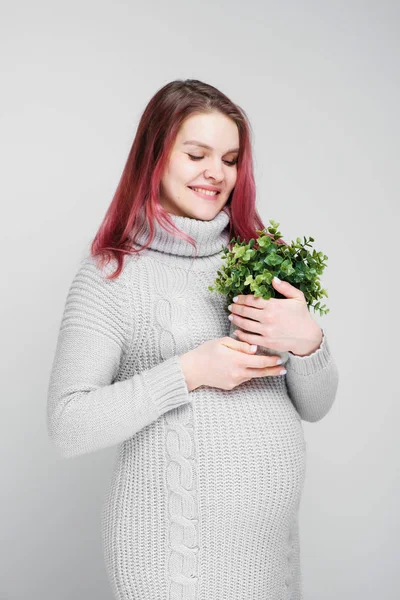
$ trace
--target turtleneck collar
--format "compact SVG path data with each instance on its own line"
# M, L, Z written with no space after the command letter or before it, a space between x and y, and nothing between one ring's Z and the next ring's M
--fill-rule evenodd
M193 238L196 243L197 249L197 253L196 257L201 257L212 256L221 252L223 246L227 246L229 239L229 228L231 212L229 206L225 206L212 220L208 221L198 220L193 218L168 214L177 228ZM179 256L190 257L194 256L195 250L193 246L185 240L175 237L175 235L166 231L154 218L154 236L149 248L160 252ZM141 231L135 236L135 242L141 246L145 244L149 238L150 234L150 230L147 222L143 218Z

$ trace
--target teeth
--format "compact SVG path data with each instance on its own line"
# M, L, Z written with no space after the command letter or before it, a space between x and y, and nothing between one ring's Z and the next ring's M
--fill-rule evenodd
M193 187L192 189L201 193L206 193L204 194L212 196L217 194L219 192L215 191L207 190L201 188L197 188Z

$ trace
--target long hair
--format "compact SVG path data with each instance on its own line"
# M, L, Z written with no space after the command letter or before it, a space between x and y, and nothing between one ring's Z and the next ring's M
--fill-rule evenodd
M194 79L172 81L157 91L148 104L140 120L128 158L114 196L91 246L91 256L100 258L100 263L108 262L115 257L118 267L107 279L114 279L122 272L125 255L138 253L150 245L154 235L154 218L169 233L187 241L196 249L195 240L177 228L159 201L160 183L178 132L185 119L195 113L207 113L218 111L230 118L237 124L239 135L239 149L236 184L225 205L230 207L230 226L229 239L240 236L240 240L248 242L252 237L257 238L256 230L265 229L255 205L256 197L251 142L251 127L245 112L215 87ZM143 226L142 217L147 221L149 237L145 245L135 250L132 243Z

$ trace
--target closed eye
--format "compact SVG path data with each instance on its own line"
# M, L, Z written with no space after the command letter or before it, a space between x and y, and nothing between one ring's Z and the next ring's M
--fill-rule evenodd
M191 159L192 160L197 161L195 160L200 160L204 158L204 156L196 156L189 154L188 155ZM239 161L236 159L233 161L224 161L227 165L232 166L234 166Z

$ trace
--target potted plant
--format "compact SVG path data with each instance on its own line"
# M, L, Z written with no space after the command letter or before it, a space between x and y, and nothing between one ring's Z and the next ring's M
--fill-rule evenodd
M226 305L225 310L229 314L228 306L232 303L234 297L240 294L247 295L252 294L267 300L273 297L284 298L272 285L272 280L275 276L282 280L286 281L303 292L306 300L308 309L312 308L315 312L319 311L320 315L328 314L329 310L320 301L323 296L328 297L327 290L321 288L319 276L323 273L328 258L323 252L311 251L307 247L312 248L313 237L303 237L303 243L300 237L288 244L282 240L282 234L278 231L279 223L271 219L269 229L257 230L258 237L247 242L234 237L229 243L233 248L222 247L223 258L226 262L217 273L218 275L213 286L208 287L209 291L223 294L226 298ZM278 352L271 348L258 346L257 354L275 354L280 356L284 364L289 358L289 352ZM234 331L239 327L232 323L229 336L234 337Z

